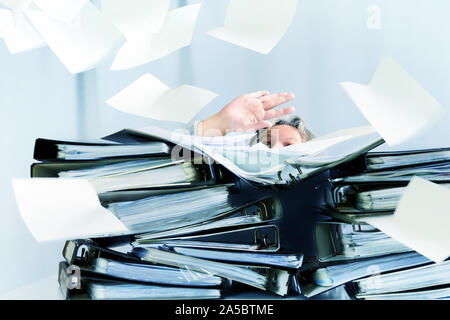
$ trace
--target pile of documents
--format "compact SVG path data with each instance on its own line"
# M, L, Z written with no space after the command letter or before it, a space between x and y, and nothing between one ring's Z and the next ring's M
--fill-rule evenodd
M344 88L373 126L338 130L303 143L274 150L254 140L254 133L209 137L192 136L185 130L169 130L155 126L138 129L125 129L95 142L74 142L40 139L36 141L34 158L41 162L31 165L31 179L15 179L13 185L20 213L27 227L37 241L67 240L60 265L60 285L67 297L85 297L95 299L149 298L154 299L184 299L228 297L239 291L259 289L278 296L299 295L310 297L342 285L356 298L395 297L399 289L402 297L445 297L447 284L435 270L443 268L438 263L450 258L449 219L449 187L450 149L411 151L399 153L367 153L385 141L392 145L409 140L430 127L442 113L442 107L391 59L386 58L382 62L368 87L345 82ZM108 102L122 110L130 96L139 97L144 88L158 86L151 110L168 110L167 97L197 96L190 94L198 89L183 87L171 89L150 75L145 75ZM297 232L305 222L296 210L300 205L311 211L301 214L325 213L329 220L316 224L314 235L314 254L307 256L299 244L305 235ZM203 99L192 100L192 105L202 106L214 96L204 92ZM374 290L364 279L374 278L380 286ZM398 277L403 280L396 285L387 277ZM395 89L400 83L411 90ZM147 108L138 103L136 113ZM423 273L427 274L426 281L421 281Z
M450 193L450 148L411 151L368 153L350 162L330 170L330 183L327 187L321 205L321 211L331 218L316 224L314 235L314 249L312 255L307 257L298 278L304 294L309 297L343 286L351 296L358 299L450 299L450 281L447 274L449 253L448 248L448 200Z
M445 241L440 247L433 235L426 235L419 241L411 242L408 232L411 228L408 222L401 222L403 211L411 212L410 220L417 224L413 210L402 203L408 191L428 192L428 188L441 188L426 197L447 196L450 161L450 149L374 153L366 152L384 141L369 128L342 130L306 143L276 151L260 147L236 148L232 141L246 139L245 135L215 138L192 137L184 134L165 136L165 130L150 127L139 130L126 129L95 142L77 142L36 139L34 158L39 161L31 166L32 179L18 179L13 182L20 213L30 231L37 241L66 240L59 275L60 287L67 298L114 299L198 299L232 297L236 294L257 289L274 296L299 296L310 298L343 285L352 297L360 299L399 298L406 299L447 297L449 283L445 278L447 262L439 263L450 256ZM317 181L315 189L324 193L319 203L311 203L311 207L329 217L315 224L312 255L300 250L295 243L282 242L286 221L302 222L301 216L294 219L288 210L309 198L288 199L289 206L282 202L284 191L293 189L306 195L308 183L300 183L313 175ZM244 157L263 152L283 160L261 171L252 170L251 163L231 161L230 152L243 153ZM433 252L421 246L422 242L433 247Z
M263 290L276 296L289 295L296 274L302 264L303 254L280 251L280 232L277 224L283 216L282 204L276 195L254 192L242 192L238 178L222 166L194 153L191 161L171 157L174 145L167 141L143 139L123 132L110 138L121 141L102 140L90 143L37 139L33 158L41 162L34 163L31 169L32 179L14 180L14 186L22 217L37 241L67 240L63 252L64 261L60 262L59 283L66 298L117 299L200 299L225 297L244 290Z
M326 200L323 209L333 216L342 220L355 223L360 223L369 217L392 214L397 207L399 201L411 179L416 176L436 183L445 188L450 188L450 149L428 149L414 151L369 153L350 163L341 169L336 168L332 173L331 184L327 191Z

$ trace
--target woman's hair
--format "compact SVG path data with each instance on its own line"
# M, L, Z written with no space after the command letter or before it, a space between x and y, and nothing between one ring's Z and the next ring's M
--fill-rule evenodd
M315 138L315 136L312 132L307 129L304 122L299 116L295 115L288 115L274 121L271 127L257 130L256 135L251 140L250 145L260 142L262 137L264 137L269 129L279 125L287 125L291 126L295 128L299 131L300 135L305 142Z

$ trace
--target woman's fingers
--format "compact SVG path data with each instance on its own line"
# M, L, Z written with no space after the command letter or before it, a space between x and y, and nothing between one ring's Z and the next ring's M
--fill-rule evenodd
M269 94L269 91L265 90L261 90L263 91L258 91L251 93L250 93L246 95L250 98L260 98Z
M266 128L271 126L271 123L267 121L261 120L251 125L248 129L250 131L255 131L261 129Z
M264 110L268 110L273 108L284 103L293 99L294 99L294 94L292 93L279 93L277 94L272 94L266 95L260 98L264 108Z
M265 111L264 116L264 120L268 120L281 117L285 115L287 115L294 112L295 110L295 108L291 106L285 108L274 110L269 110Z

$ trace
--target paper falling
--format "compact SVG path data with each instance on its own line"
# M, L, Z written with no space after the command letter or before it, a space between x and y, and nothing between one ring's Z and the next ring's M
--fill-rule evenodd
M389 145L396 145L407 141L419 135L436 123L444 114L444 110L440 104L428 93L400 66L392 59L392 58L388 57L382 60L373 78L368 86L362 85L356 83L346 82L340 83L344 89L363 114Z
M31 179L22 179L12 180L17 203L21 215L26 225L36 240L40 242L45 241L63 240L101 236L125 234L128 230L113 213L101 206L96 191L88 181L83 179L35 178Z
M160 31L169 9L170 0L129 0L125 1L121 0L102 0L101 5L101 9L103 14L112 21L113 24L124 34L127 39L144 39Z
M450 190L446 188L418 177L414 177L410 182L401 199L394 214L387 216L373 217L362 219L366 222L374 226L395 239L428 258L436 262L442 261L450 256Z
M0 0L0 5L12 10L16 12L21 12L27 9L31 3L33 1L31 0Z
M106 102L113 107L119 110L132 114L159 120L166 120L187 123L207 104L215 98L217 94L204 89L187 85L182 85L174 89L171 89L151 74L146 73L110 99Z
M79 13L83 6L87 4L90 0L33 0L36 5L46 14L52 18L60 20L65 22L69 22L75 18L75 16Z
M192 39L197 16L202 4L195 4L186 6L173 10L169 11L159 32L145 37L138 37L130 38L119 50L111 66L111 70L121 70L136 67L161 58L166 56L177 50L190 45Z
M88 2L70 24L51 18L44 13L36 10L29 10L25 13L34 26L38 31L55 54L67 68L73 74L85 71L93 68L119 46L123 38L122 34L116 29L108 19L104 18L98 9Z
M11 10L5 9L0 8L0 37L4 37L2 36L7 33L12 31L14 28L14 24L13 13Z
M6 29L1 31L3 31L3 37L6 45L11 54L15 54L34 49L44 47L46 44L44 40L40 35L33 27L26 18L22 12L18 11L11 14L13 19L12 25L5 25ZM3 21L3 23L10 23L7 21ZM5 16L6 14L4 11L3 13ZM2 15L0 19L3 17Z
M206 33L217 38L267 55L277 44L281 39L288 29L294 17L298 2L297 0L230 0L227 10L224 26L212 30Z

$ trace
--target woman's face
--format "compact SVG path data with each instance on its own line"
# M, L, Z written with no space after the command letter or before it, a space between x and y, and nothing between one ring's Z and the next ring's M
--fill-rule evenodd
M300 133L295 127L288 125L278 125L272 127L267 131L267 135L266 135L259 141L265 144L269 147L273 149L277 149L291 145L300 143L305 142Z

